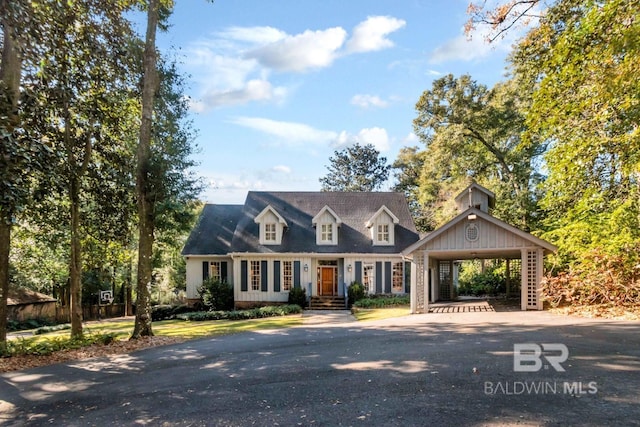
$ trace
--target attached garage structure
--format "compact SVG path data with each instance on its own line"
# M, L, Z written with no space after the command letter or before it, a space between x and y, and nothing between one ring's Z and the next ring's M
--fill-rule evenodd
M540 285L543 275L543 263L545 255L558 250L555 246L537 237L516 228L490 215L488 211L495 201L493 193L481 186L474 183L455 198L460 214L449 222L406 249L403 254L412 262L411 313L428 313L429 303L453 298L453 280L456 272L455 263L462 260L487 259L505 259L508 265L511 260L518 260L511 265L520 267L521 310L542 310L543 306L540 294Z

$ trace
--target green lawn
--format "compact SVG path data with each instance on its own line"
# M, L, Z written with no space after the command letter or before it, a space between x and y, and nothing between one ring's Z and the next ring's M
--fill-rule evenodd
M358 321L363 321L380 320L389 318L400 317L410 314L410 310L409 306L403 306L397 307L386 308L364 309L358 309L354 314L354 315Z

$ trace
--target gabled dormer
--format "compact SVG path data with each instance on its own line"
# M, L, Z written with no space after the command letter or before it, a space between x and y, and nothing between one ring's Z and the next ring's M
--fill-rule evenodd
M491 209L495 207L495 194L484 187L474 182L466 188L455 197L455 202L460 213L472 207L480 210L483 212L488 213L490 208Z
M279 245L282 243L282 239L284 228L288 226L286 220L269 204L259 215L257 215L254 221L260 225L260 233L259 240L261 245Z
M341 225L342 221L340 218L329 206L325 205L312 220L312 224L316 229L316 245L338 245L338 229Z
M395 244L395 224L399 223L399 218L390 211L384 204L366 223L366 227L370 229L371 237L374 246L390 246Z

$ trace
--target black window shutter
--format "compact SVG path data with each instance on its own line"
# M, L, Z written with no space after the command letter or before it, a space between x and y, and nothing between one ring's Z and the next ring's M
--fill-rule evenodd
M376 289L376 294L381 294L382 292L382 262L376 262L376 271L375 275Z
M356 261L355 264L355 281L361 284L362 284L362 262L360 261Z
M224 262L221 262L221 271L220 276L221 274L221 280L223 283L228 282L228 264L226 261L222 261Z
M241 291L245 291L244 292L248 291L248 263L246 260L242 260L244 261L241 261Z
M280 261L275 260L273 264L274 266L274 292L280 292L280 285L281 287L280 280L281 280L280 273Z
M391 262L385 262L385 281L384 286L385 290L383 291L386 293L391 293L391 283L392 273Z
M268 273L267 266L268 262L265 260L266 261L261 261L261 291L263 292L267 292L268 290Z
M294 270L294 287L296 288L300 288L301 277L300 276L300 261L294 261L294 266L293 264Z
M208 279L209 277L209 261L203 261L202 264L202 277L203 281Z
M404 265L405 270L404 275L404 289L406 293L410 293L411 279L411 263L409 262L405 262Z

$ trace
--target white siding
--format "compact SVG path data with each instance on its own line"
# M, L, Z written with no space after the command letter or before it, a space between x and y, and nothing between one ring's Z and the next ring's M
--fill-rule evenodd
M473 221L478 230L478 239L474 241L470 241L466 238L465 233L466 227L469 221L462 221L427 243L421 249L433 251L460 250L489 249L512 249L531 246L531 243L519 236L494 224L480 219Z

